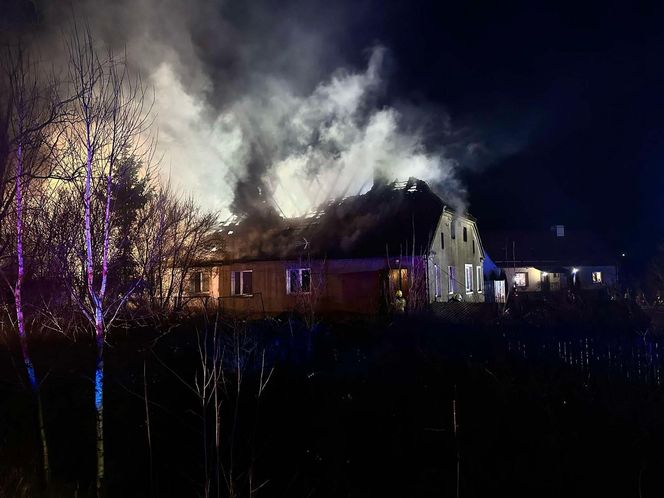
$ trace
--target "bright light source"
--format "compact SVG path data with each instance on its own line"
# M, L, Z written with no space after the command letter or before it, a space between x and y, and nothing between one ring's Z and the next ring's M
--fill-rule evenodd
M572 271L573 275L574 274L578 273L579 269L577 268L573 268Z
M542 272L542 276L545 277L549 275L548 272Z
M235 231L232 230L228 231L228 235L232 235L234 232Z
M622 253L621 256L624 257L627 255L624 253Z

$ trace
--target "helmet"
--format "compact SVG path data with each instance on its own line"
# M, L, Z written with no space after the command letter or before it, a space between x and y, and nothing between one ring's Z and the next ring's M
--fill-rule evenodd
M401 290L397 290L396 293L396 297L400 298L404 295L403 294Z

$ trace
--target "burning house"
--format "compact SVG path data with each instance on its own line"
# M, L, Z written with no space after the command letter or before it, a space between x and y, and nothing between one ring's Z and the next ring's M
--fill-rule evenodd
M265 216L225 225L216 236L215 255L200 263L190 276L189 296L215 299L225 311L250 314L261 313L275 314L291 311L328 313L333 312L372 314L390 311L399 289L405 298L408 310L421 309L434 302L445 302L451 299L478 302L483 301L483 267L484 252L475 219L468 215L454 212L423 181L412 179L406 182L376 184L367 193L327 203L308 215L300 218Z

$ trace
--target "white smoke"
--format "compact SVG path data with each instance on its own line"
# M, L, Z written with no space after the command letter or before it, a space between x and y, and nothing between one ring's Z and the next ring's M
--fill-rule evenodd
M179 87L166 67L162 66L154 76L159 97L178 104L159 116L162 151L171 164L187 165L172 171L173 177L182 188L194 192L204 205L227 210L234 178L245 179L250 172L249 161L256 160L260 163L258 174L271 191L267 195L284 216L301 216L327 199L363 193L371 188L375 174L389 180L404 180L412 176L437 184L447 183L454 198L450 200L459 207L464 195L458 191L454 161L427 151L418 132L403 130L400 111L390 107L372 108L371 104L383 85L380 73L385 49L378 47L373 49L366 69L362 72L338 71L307 96L294 95L287 81L276 78L267 79L262 86L223 109L211 125L205 125L205 110Z
M271 13L275 6L265 0L249 4L203 0L192 4L184 0L74 0L74 7L64 8L56 2L44 4L42 48L48 59L58 63L61 39L74 11L89 24L98 40L117 51L126 50L130 65L155 87L155 118L159 140L155 157L161 160L164 176L186 193L194 196L203 207L228 213L236 195L238 182L253 185L287 217L302 214L329 198L362 193L371 187L374 174L390 181L414 176L425 180L459 210L464 208L465 192L457 178L458 164L447 155L444 147L428 150L424 137L432 111L408 104L385 105L384 47L371 49L366 67L348 67L335 49L336 27L345 25L347 13L329 14L329 9L303 9L295 6L277 23ZM438 116L433 122L443 122L448 118Z

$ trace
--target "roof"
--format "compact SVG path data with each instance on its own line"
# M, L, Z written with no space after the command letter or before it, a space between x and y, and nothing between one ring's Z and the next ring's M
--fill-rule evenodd
M597 234L586 230L573 230L565 229L564 236L557 236L554 230L515 230L483 231L482 235L484 247L493 260L498 266L502 266L506 263L527 266L544 266L552 268L556 266L613 265L617 263L617 257Z
M411 178L406 182L397 182L374 185L367 193L329 202L301 218L271 220L266 224L261 221L247 219L227 225L218 233L222 240L224 259L237 260L260 260L293 259L304 257L337 259L412 255L414 246L416 256L427 253L441 216L446 206L442 199L423 181Z

